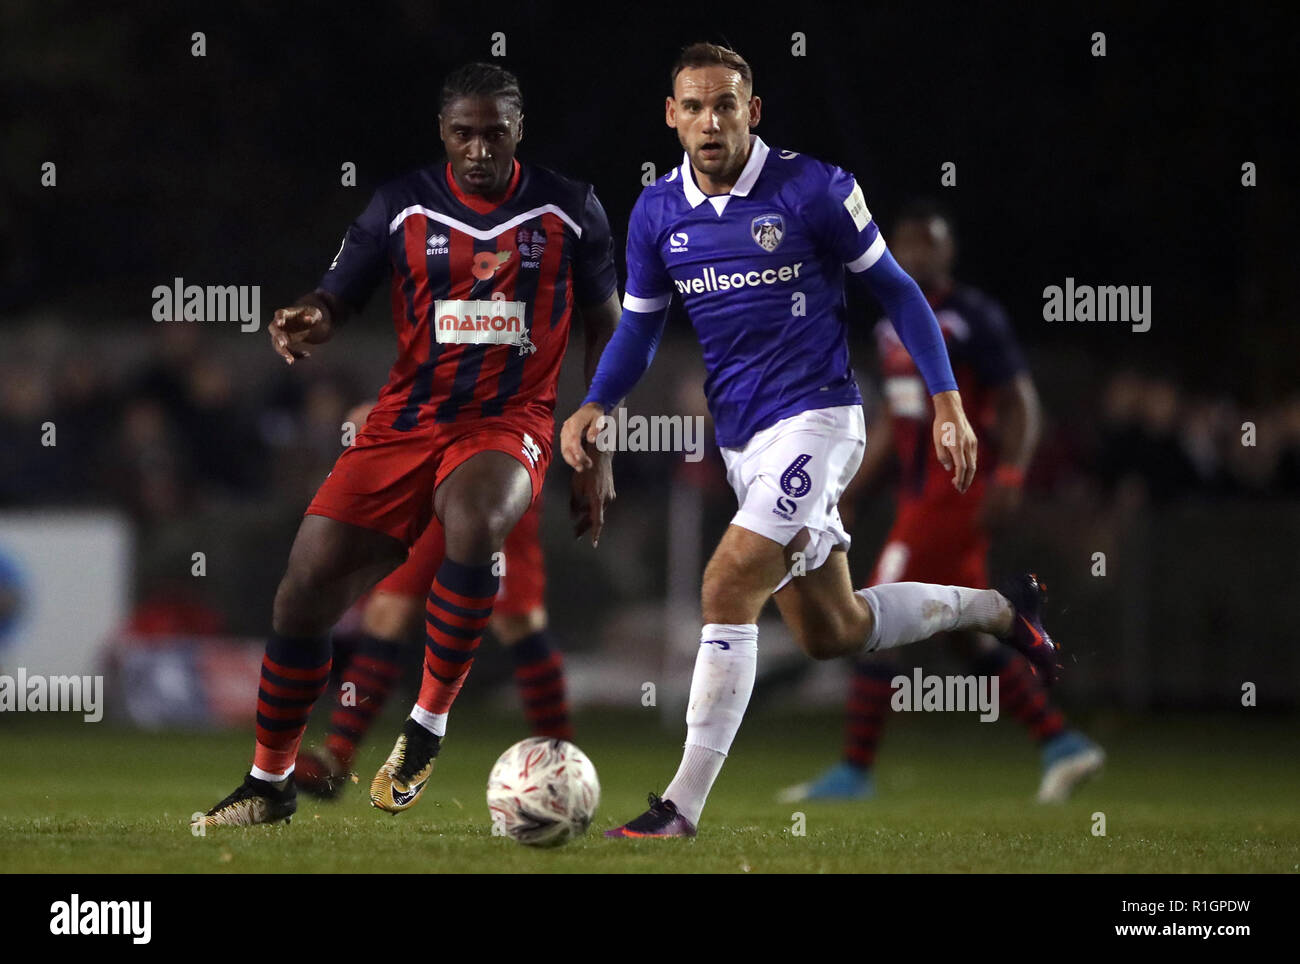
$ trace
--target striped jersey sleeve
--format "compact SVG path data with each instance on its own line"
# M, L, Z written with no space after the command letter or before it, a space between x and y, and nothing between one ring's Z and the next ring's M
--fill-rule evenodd
M388 204L381 191L376 191L364 211L348 228L336 255L317 287L336 296L355 309L362 309L377 286L385 279L389 264L389 245Z

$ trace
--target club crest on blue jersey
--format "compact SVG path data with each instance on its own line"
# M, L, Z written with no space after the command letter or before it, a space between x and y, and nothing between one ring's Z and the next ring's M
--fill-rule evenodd
M767 214L754 218L751 224L751 234L755 242L766 251L771 252L778 247L784 235L784 221L780 214Z

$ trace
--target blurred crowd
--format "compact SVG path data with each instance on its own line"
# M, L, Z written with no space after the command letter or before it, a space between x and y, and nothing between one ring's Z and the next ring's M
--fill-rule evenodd
M154 328L151 338L102 336L80 343L67 334L7 339L0 371L0 511L39 507L116 509L133 520L136 565L129 630L137 634L260 632L297 519L342 450L347 412L376 391L391 360L391 335L377 330L351 336L346 350L316 353L309 365L284 366L258 338L217 338L193 325ZM1300 394L1257 408L1225 394L1200 394L1170 375L1112 369L1091 380L1048 356L1032 360L1045 408L1043 435L1025 490L1031 511L1074 520L1074 528L1054 532L1059 542L1087 534L1086 550L1110 546L1136 515L1167 504L1300 499ZM655 598L667 591L663 574L681 563L682 541L665 538L681 493L692 493L700 552L735 510L710 430L704 459L694 463L664 452L623 453L615 460L618 497L606 541L618 549L592 570L592 557L562 537L569 473L557 454L546 488L552 527L546 551L553 567L606 583L604 600ZM639 413L705 414L697 348L679 333L661 346L658 362L628 406ZM873 527L887 522L890 482L886 472L852 509L872 514L862 529L862 566L870 566ZM567 608L591 621L591 601L558 578L551 582L555 614ZM216 565L204 580L191 579L190 556L195 544L239 566ZM562 406L580 397L578 366L569 365L561 381Z
M75 350L0 362L0 507L44 505L119 507L143 525L160 524L224 502L308 495L329 470L341 447L341 426L347 409L360 398L346 373L320 367L291 376L251 378L234 354L214 353L194 326L163 327L151 353L115 366L86 352Z
M0 507L116 505L146 527L229 502L279 500L302 506L328 471L341 448L342 424L349 408L375 390L373 373L349 370L344 352L329 363L248 373L237 354L216 351L194 326L168 326L149 342L149 353L115 366L87 351L32 352L32 357L8 356L0 366ZM1104 500L1121 488L1151 502L1238 497L1300 498L1300 394L1255 410L1229 396L1196 394L1172 377L1120 370L1096 387L1095 403L1054 411L1049 402L1039 456L1029 479L1030 492L1050 499L1084 487ZM628 489L655 483L656 465L666 481L675 459L625 459ZM1052 372L1040 366L1034 375L1041 385L1051 380Z
M1102 499L1127 494L1147 503L1162 504L1182 499L1265 498L1300 498L1300 392L1266 406L1250 407L1230 395L1194 392L1174 377L1121 369L1098 386L1096 403L1047 413L1047 425L1031 480L1046 488L1050 483L1085 481L1095 486ZM1051 371L1036 371L1040 383L1051 376Z

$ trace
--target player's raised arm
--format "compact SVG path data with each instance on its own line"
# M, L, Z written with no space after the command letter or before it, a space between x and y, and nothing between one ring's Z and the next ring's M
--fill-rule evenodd
M936 415L933 430L934 448L942 466L953 473L953 485L962 493L970 487L976 469L977 439L964 413L943 336L933 312L918 285L905 273L890 253L854 178L837 168L823 202L823 230L830 245L843 260L850 273L862 280L881 303L932 395Z
M584 449L584 443L595 443L599 430L598 420L624 398L644 374L653 359L665 324L672 287L656 243L652 224L646 212L644 192L634 209L630 220L627 246L628 280L618 325L601 354L586 398L580 407L564 424L561 434L561 452L567 463L579 473L590 469L593 463Z
M386 248L386 206L380 192L376 192L365 210L349 227L339 249L316 290L302 297L291 307L277 310L269 327L273 348L288 364L311 355L303 346L321 344L330 339L335 328L341 326L353 312L363 306L384 275L388 264Z
M291 365L296 359L310 357L310 353L302 346L321 344L332 338L333 329L344 322L350 313L346 305L327 291L316 291L303 296L292 307L277 309L269 328L273 349Z

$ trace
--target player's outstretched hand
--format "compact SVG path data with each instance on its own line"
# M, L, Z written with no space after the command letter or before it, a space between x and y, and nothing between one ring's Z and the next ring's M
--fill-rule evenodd
M322 343L328 340L331 334L329 319L319 307L306 305L277 309L269 327L273 348L289 365L299 358L310 357L310 353L302 346Z
M934 394L935 419L933 427L933 438L938 459L945 470L954 472L952 482L959 492L966 493L974 478L977 461L977 438L965 415L959 393L955 390Z
M570 515L574 525L575 538L579 538L590 530L593 549L597 546L603 527L605 509L615 498L611 453L598 451L593 443L584 443L584 454L592 464L592 469L573 473L571 483Z
M582 473L592 468L594 463L586 451L586 443L595 444L600 428L599 420L605 414L602 406L592 401L584 405L568 418L562 427L561 436L561 452L566 462L578 473Z

